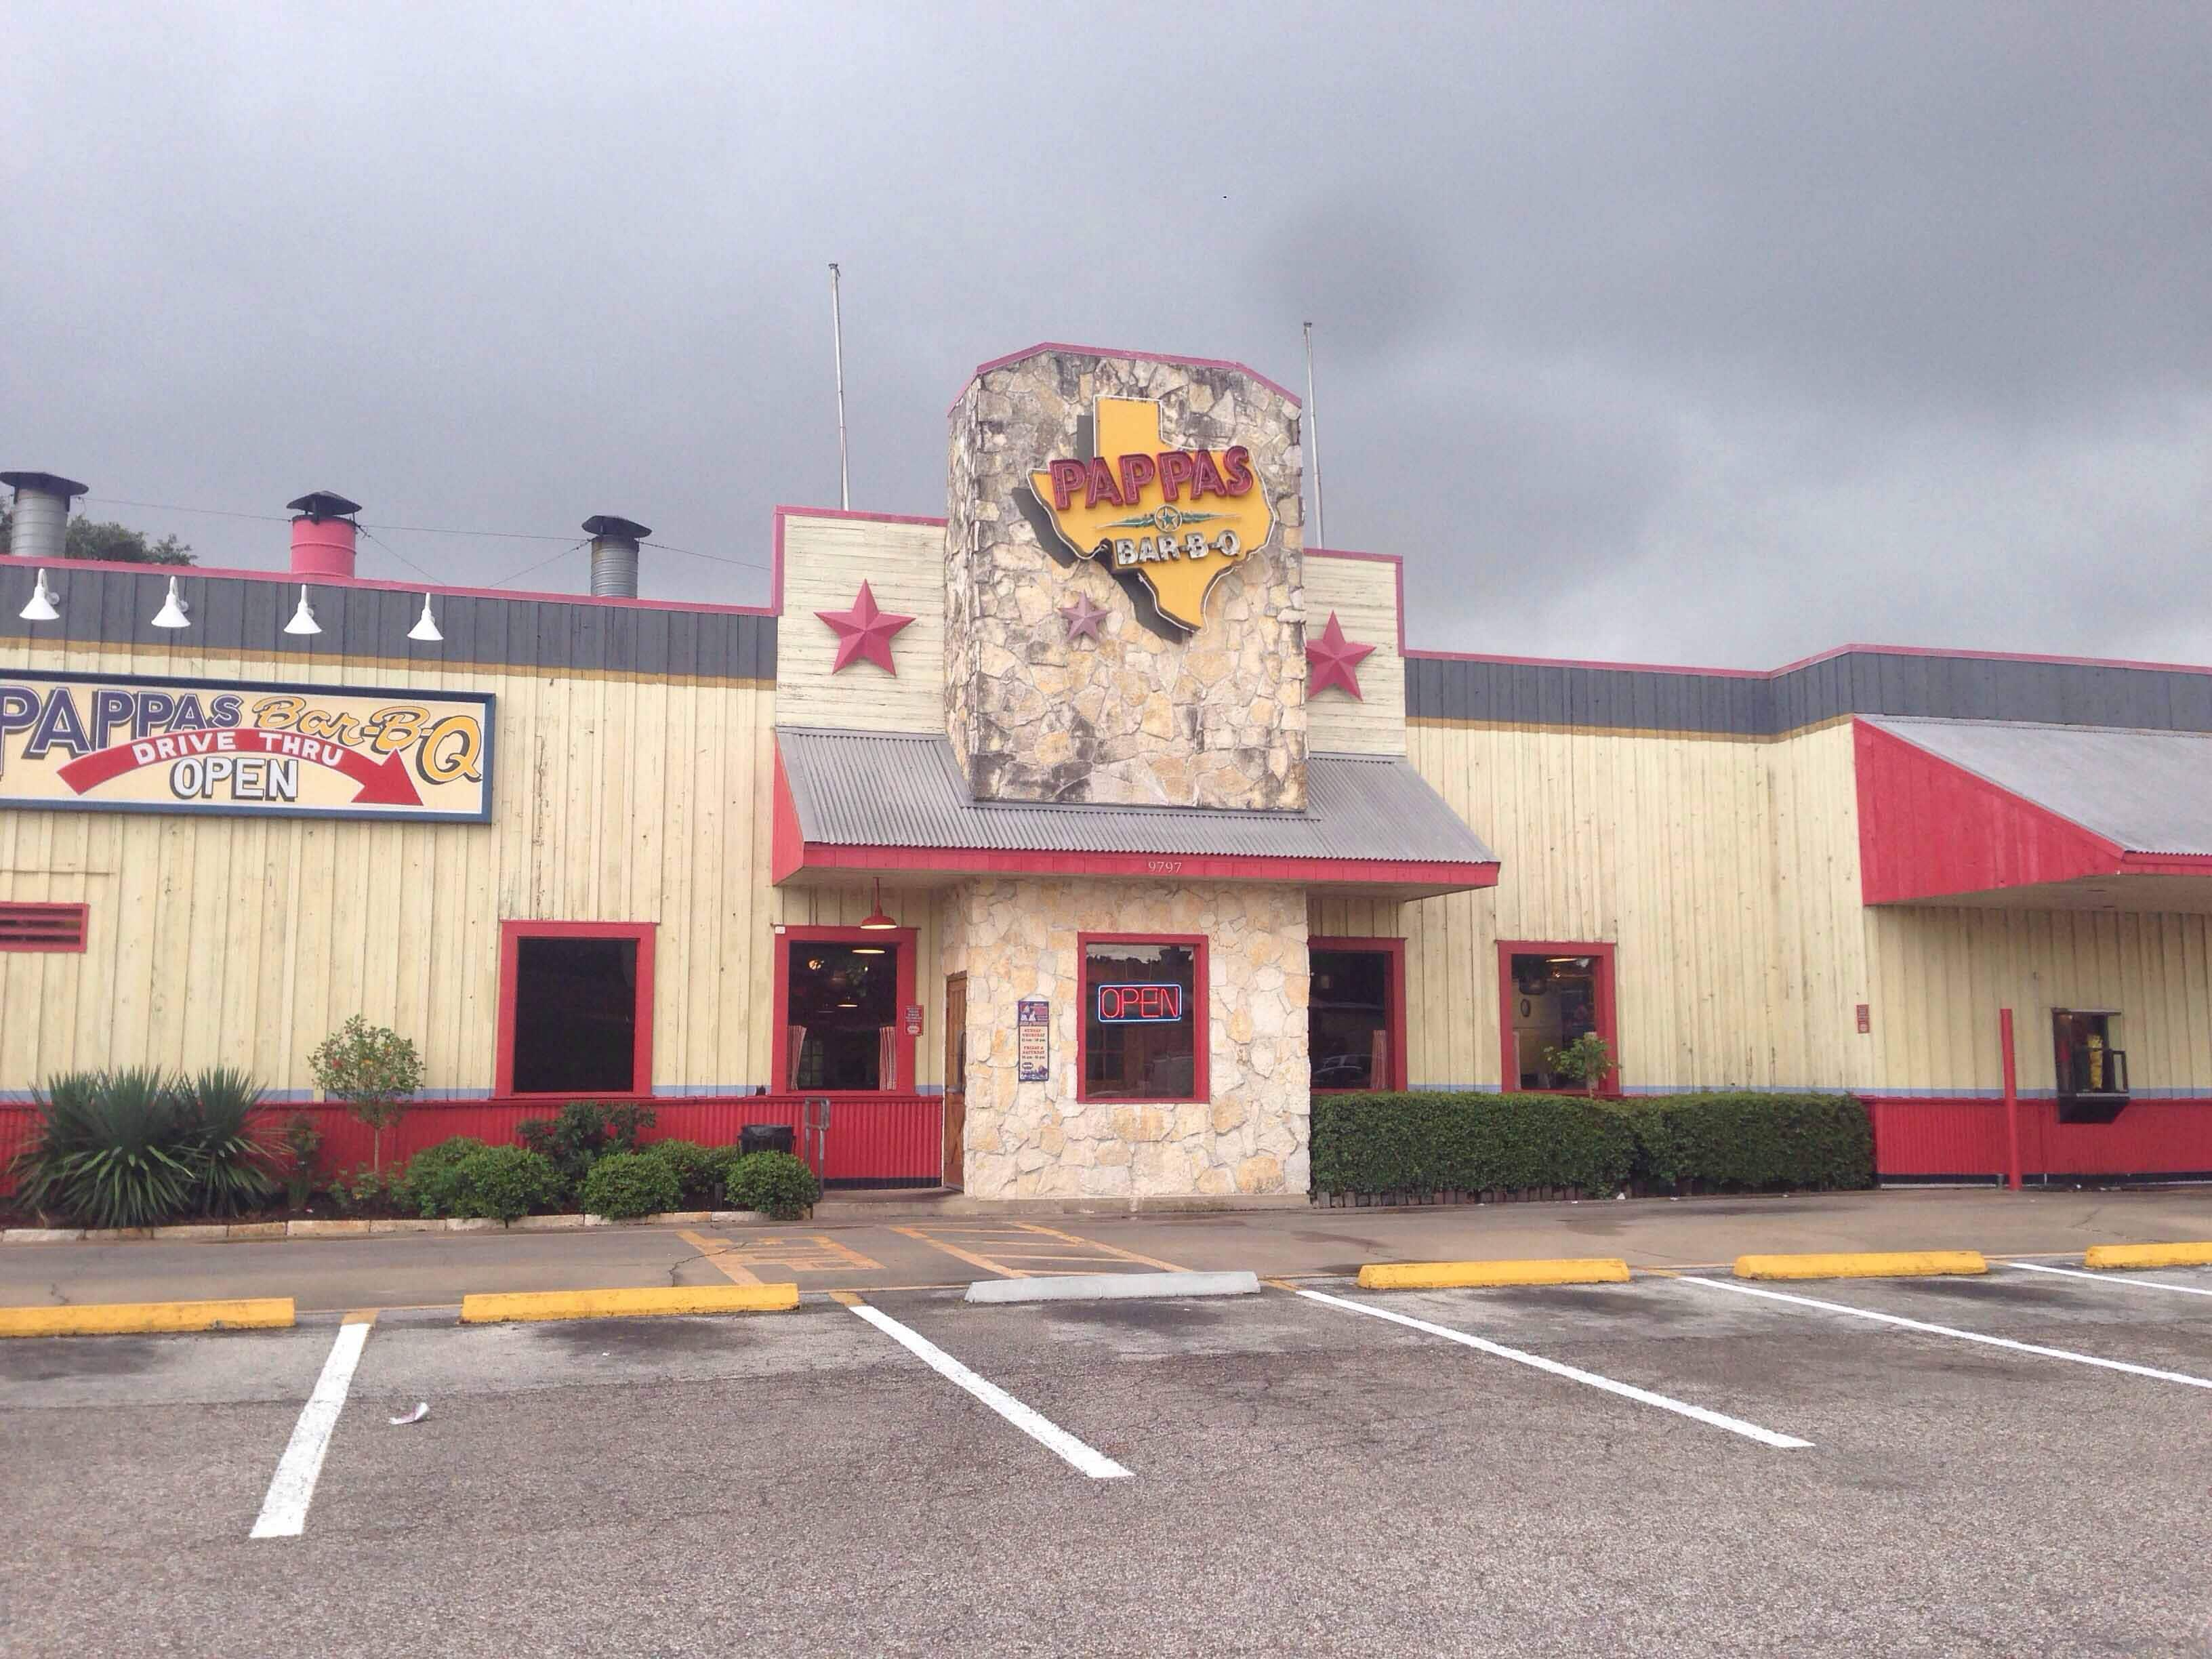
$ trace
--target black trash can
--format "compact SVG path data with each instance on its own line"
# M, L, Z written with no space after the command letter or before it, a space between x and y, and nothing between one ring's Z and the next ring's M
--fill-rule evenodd
M795 1152L795 1132L792 1126L782 1124L748 1124L742 1127L739 1147L741 1154L746 1155L763 1152Z

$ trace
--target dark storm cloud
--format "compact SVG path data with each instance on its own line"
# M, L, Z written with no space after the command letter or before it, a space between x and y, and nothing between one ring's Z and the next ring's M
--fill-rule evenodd
M771 505L836 500L824 262L843 262L855 505L942 512L944 410L974 362L1044 337L1235 357L1296 384L1301 318L1316 319L1331 541L1405 554L1417 644L1765 665L1849 639L2212 657L2212 606L2200 591L2212 496L2212 27L2200 7L1362 8L1282 6L1085 11L1009 7L477 11L21 9L10 33L21 74L0 119L8 277L0 460L91 479L99 514L186 535L213 562L280 563L282 526L107 504L115 498L267 513L313 484L368 501L370 523L568 533L588 513L624 512L696 556L647 551L647 592L732 600L763 597ZM449 580L580 585L565 544L388 532L363 570L404 579L401 555Z

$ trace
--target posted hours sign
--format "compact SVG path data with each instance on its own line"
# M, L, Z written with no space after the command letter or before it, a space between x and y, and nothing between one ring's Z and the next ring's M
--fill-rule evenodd
M489 820L494 703L492 695L119 676L0 672L0 806L33 809L265 815L479 822Z
M1018 1081L1024 1083L1049 1081L1049 1002L1043 999L1024 999L1018 1002Z

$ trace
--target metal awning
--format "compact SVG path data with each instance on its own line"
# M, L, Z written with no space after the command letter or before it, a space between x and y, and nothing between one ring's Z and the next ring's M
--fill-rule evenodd
M1856 751L1863 896L1868 903L1926 902L2001 903L2011 908L2212 910L2212 733L2022 722L1870 716L1857 720Z
M1247 811L1177 806L980 801L971 797L947 738L936 735L780 726L775 872L779 883L803 871L844 870L866 873L1030 873L1273 881L1385 889L1413 897L1495 884L1497 857L1403 757L1332 754L1310 756L1306 811Z

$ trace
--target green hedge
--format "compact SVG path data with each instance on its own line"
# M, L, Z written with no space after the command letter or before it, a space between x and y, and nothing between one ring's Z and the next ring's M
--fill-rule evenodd
M1311 1158L1313 1189L1326 1194L1520 1191L1565 1187L1610 1195L1630 1176L1635 1155L1635 1135L1626 1118L1603 1104L1573 1096L1430 1092L1316 1096L1313 1101Z
M665 1159L642 1152L608 1152L592 1163L580 1187L580 1201L584 1212L613 1219L629 1219L678 1209L683 1195L683 1183L675 1168Z
M1875 1182L1871 1125L1863 1103L1848 1095L1746 1092L1644 1097L1616 1103L1635 1127L1638 1152L1636 1176L1656 1185L1695 1185L1704 1190L1823 1189L1869 1188Z
M754 1211L776 1221L795 1220L806 1214L821 1198L821 1184L810 1167L793 1154L770 1151L743 1155L731 1164L726 1197L732 1208Z
M1870 1186L1874 1177L1871 1133L1863 1104L1849 1096L1760 1094L1738 1092L1595 1101L1571 1095L1449 1093L1323 1095L1312 1101L1312 1188L1318 1194L1390 1194L1444 1192L1523 1192L1563 1188L1608 1196L1632 1182L1704 1189L1816 1188Z

